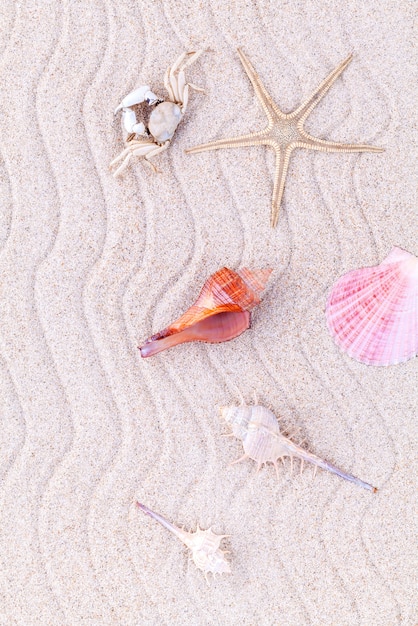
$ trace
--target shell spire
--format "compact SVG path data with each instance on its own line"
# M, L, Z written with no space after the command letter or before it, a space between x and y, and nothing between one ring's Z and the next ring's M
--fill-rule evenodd
M145 513L157 521L171 532L191 550L192 554L192 559L198 568L204 572L205 577L208 583L207 575L210 571L213 575L224 573L230 573L230 566L224 555L229 552L220 549L220 545L223 539L230 535L218 535L212 532L211 528L203 530L197 526L196 532L188 532L176 526L141 503L137 502L137 506Z
M268 269L252 271L244 267L237 272L227 268L223 267L208 278L204 284L196 301L184 314L169 326L148 339L140 349L142 357L148 357L168 348L181 343L192 341L205 341L211 343L217 343L230 340L238 336L250 327L250 312L260 301L260 294L264 289L272 270Z
M354 270L342 276L334 285L329 296L326 308L326 316L329 330L338 346L350 356L358 361L370 365L386 366L403 362L418 354L418 258L401 248L394 247L388 256L380 265Z
M277 418L272 411L260 405L252 406L241 405L241 406L230 406L221 408L221 416L231 426L233 435L242 441L245 454L233 463L249 458L256 461L259 469L268 462L273 463L278 476L278 460L283 461L284 457L290 457L293 467L293 458L299 458L302 462L302 468L304 461L331 472L351 482L372 492L376 492L377 488L348 473L344 472L334 465L309 452L286 437L281 433Z

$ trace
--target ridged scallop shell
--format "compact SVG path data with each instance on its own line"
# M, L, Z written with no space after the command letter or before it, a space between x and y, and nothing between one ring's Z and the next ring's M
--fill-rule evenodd
M273 463L278 477L278 460L284 461L284 457L290 457L292 467L294 458L300 458L303 467L304 461L331 472L370 491L377 492L376 488L354 476L343 471L331 463L317 456L298 445L282 434L276 417L272 411L260 405L251 406L241 405L239 406L229 406L221 408L221 417L232 427L232 434L243 442L244 455L233 463L249 458L257 462L258 470L264 464Z
M198 568L204 572L205 577L208 583L207 573L211 572L214 576L217 574L230 573L230 566L224 555L229 552L220 549L220 545L223 539L230 535L216 535L211 529L201 530L198 525L196 532L188 532L174 525L170 522L141 503L137 502L137 506L145 513L160 523L182 541L192 552L192 559Z
M383 366L404 362L418 354L418 258L403 249L394 247L388 256L380 265L351 271L340 278L333 287L327 303L326 314L329 329L337 345L351 357L365 364Z
M237 272L223 267L207 279L195 303L178 319L166 328L148 339L140 349L142 357L152 356L163 350L178 344L190 341L205 341L211 343L216 343L225 341L235 338L250 326L250 312L260 301L260 295L265 287L272 270L266 269L252 271L244 267Z

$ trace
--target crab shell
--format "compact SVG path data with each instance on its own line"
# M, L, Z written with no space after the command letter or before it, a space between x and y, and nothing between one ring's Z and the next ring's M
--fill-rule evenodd
M169 101L158 104L153 110L149 118L148 127L149 131L157 143L162 144L172 139L175 131L182 118L182 111L178 105Z

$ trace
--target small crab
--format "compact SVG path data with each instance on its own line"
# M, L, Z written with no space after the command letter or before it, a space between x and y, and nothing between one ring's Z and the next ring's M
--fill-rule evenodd
M115 114L122 110L121 124L124 135L125 148L110 164L111 168L122 161L112 175L117 178L126 167L133 155L144 157L144 161L154 172L158 171L154 164L150 162L150 158L167 149L178 125L183 117L187 107L189 95L189 88L202 92L202 89L186 81L184 70L198 59L203 51L185 52L177 60L172 67L167 69L164 79L164 84L170 98L164 101L156 96L148 85L141 86L127 95L115 110ZM144 103L154 107L149 117L147 128L142 122L138 122L133 106Z

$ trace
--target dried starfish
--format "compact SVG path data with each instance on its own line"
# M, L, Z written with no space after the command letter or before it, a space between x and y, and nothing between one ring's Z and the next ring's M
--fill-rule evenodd
M232 138L227 138L186 149L186 153L196 153L221 148L231 148L239 146L248 146L269 145L275 150L276 156L271 222L272 227L276 226L291 153L296 148L303 148L328 152L383 152L382 148L362 144L358 145L338 143L317 138L310 135L304 128L304 123L311 112L331 87L352 59L352 55L348 56L320 85L305 102L292 112L287 114L280 110L268 93L250 62L241 49L237 50L245 70L268 119L268 125L264 130Z

